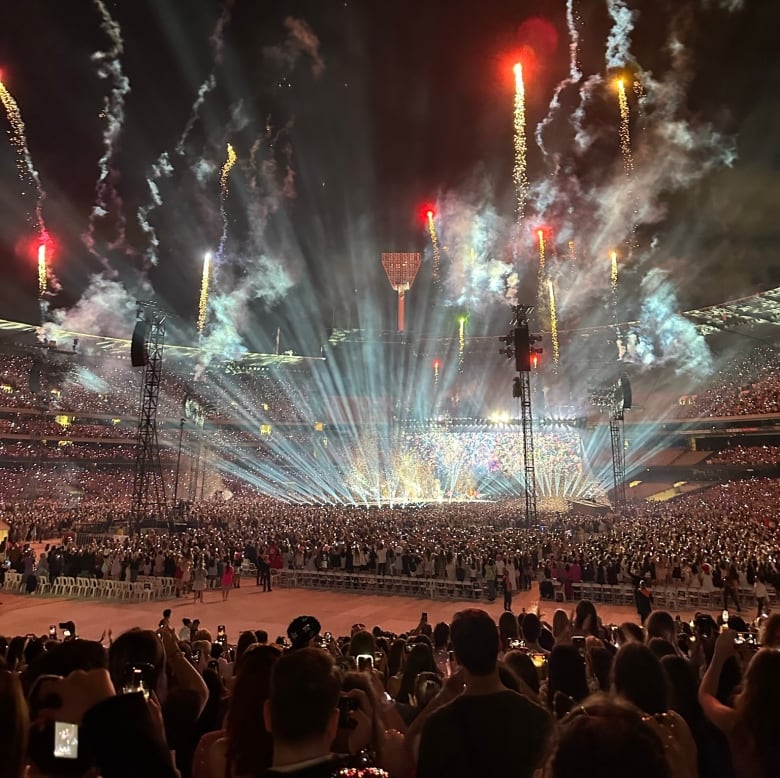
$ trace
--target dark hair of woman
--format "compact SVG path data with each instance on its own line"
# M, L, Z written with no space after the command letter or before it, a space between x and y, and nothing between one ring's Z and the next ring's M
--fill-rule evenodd
M559 717L566 713L574 704L586 698L588 694L585 661L575 646L558 644L554 647L548 659L548 675L547 702L548 707Z
M629 773L632 778L670 778L670 769L660 737L642 721L641 713L624 702L599 695L577 706L560 723L557 744L551 759L548 774L553 778L591 778L596 774L601 778L625 778ZM593 768L597 760L598 770Z
M388 656L388 675L393 676L399 673L401 669L406 643L405 639L399 638L392 642Z
M416 677L421 672L433 672L439 674L438 668L434 659L430 644L424 643L415 643L412 649L408 654L404 668L399 692L396 699L399 703L409 704L409 694L413 694Z
M0 670L0 708L3 724L0 728L0 754L2 754L2 763L0 773L5 778L22 778L26 773L26 758L29 724L29 716L19 677L10 671Z
M660 661L646 645L632 642L621 647L615 657L613 664L613 683L616 693L629 701L645 713L651 715L663 713L668 710L667 678L663 671Z
M441 649L446 649L448 644L450 633L450 626L445 622L440 622L435 625L433 632L433 638L434 648Z
M228 741L227 754L234 773L240 775L261 773L270 767L272 758L272 738L265 728L263 717L263 707L270 694L270 682L273 665L282 654L276 646L255 645L246 650L237 673L225 723L226 734Z
M539 674L530 656L522 651L516 650L511 650L504 655L503 663L531 689L535 694L539 693L540 685Z
M598 636L599 623L595 606L590 600L580 600L577 604L572 626L573 634Z
M516 616L511 611L505 611L499 616L498 626L501 651L507 651L509 647L508 642L513 639L517 639L519 635L519 629Z

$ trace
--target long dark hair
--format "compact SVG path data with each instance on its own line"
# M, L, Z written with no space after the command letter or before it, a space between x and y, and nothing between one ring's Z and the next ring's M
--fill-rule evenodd
M660 661L646 645L633 642L622 645L614 658L612 675L615 691L647 714L652 715L664 713L668 710L667 677L664 672Z
M417 675L422 672L432 672L440 674L429 643L416 643L407 657L397 698L398 702L409 704L409 695L414 693L414 686Z
M225 727L228 744L227 755L234 772L238 774L252 774L261 773L271 767L273 748L271 734L266 731L263 718L263 707L270 694L270 682L272 667L282 654L277 647L257 645L247 649L239 666L227 714Z
M585 663L583 658L575 647L568 645L555 645L548 659L548 677L547 700L548 707L559 717L568 712L574 702L580 702L588 696L588 690Z

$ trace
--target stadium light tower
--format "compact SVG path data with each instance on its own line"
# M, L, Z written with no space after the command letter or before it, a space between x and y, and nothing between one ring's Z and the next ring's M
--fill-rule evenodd
M398 321L397 326L398 332L405 333L405 295L414 282L421 264L421 254L417 252L388 252L381 255L382 264L391 286L398 294Z

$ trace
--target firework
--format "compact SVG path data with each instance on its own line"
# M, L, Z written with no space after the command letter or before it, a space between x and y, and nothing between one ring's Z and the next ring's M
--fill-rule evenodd
M544 232L541 228L537 231L539 258L539 271L541 277L545 273L546 258L546 245Z
M568 240L568 254L569 258L572 262L576 262L577 257L576 250L576 243L572 240Z
M465 345L466 341L465 330L467 319L467 315L463 315L458 318L459 332L459 355L458 359L459 367L459 372L463 371L465 356Z
M433 363L434 377L434 386L438 386L439 381L440 369L440 362L437 358Z
M558 326L556 308L554 289L552 279L548 279L549 306L551 334L551 339L553 350L553 359L554 365L558 366L560 352L559 351Z
M618 79L617 83L619 107L621 120L619 129L620 147L623 158L626 175L630 176L633 171L634 165L631 148L630 125L630 113L625 86L623 79Z
M513 68L515 76L514 119L514 160L513 177L516 193L516 218L518 223L524 218L528 186L526 153L527 149L526 137L525 92L522 64L516 63Z
M227 145L227 158L220 172L220 188L223 201L227 198L229 192L228 185L228 178L232 169L237 161L237 156L235 150L229 142Z
M426 213L427 225L431 240L433 251L433 269L432 269L434 281L438 281L440 266L440 252L438 236L434 221L434 212L430 208Z
M47 289L47 269L46 246L45 242L42 241L38 247L38 278L39 298L43 298L45 296Z
M212 257L210 251L204 255L202 275L202 280L199 300L197 325L199 334L202 335L205 325L207 314L210 276L211 272L211 261Z
M613 250L610 255L611 261L611 273L610 277L611 285L611 289L614 296L617 293L618 279L618 269L617 252Z

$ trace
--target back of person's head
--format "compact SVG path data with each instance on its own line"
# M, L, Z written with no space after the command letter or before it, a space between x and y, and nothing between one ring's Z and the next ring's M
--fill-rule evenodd
M698 700L698 684L694 667L689 661L682 657L675 655L668 655L661 658L661 664L665 674L669 681L669 707L676 712L692 727L701 721L702 713Z
M0 752L2 759L0 766L0 775L9 778L22 778L25 774L27 742L30 722L27 706L23 693L20 679L17 674L6 671L0 671L0 708L3 724L0 728Z
M450 626L445 622L440 622L435 625L433 632L433 639L434 647L438 649L446 649L450 636Z
M594 604L588 600L580 600L576 605L573 626L575 634L580 634L597 635L599 626L596 608Z
M458 663L473 675L482 676L490 674L495 670L499 648L499 637L497 627L491 616L482 609L466 609L455 614L451 626L451 640Z
M559 644L554 647L548 659L548 705L559 717L567 712L573 704L587 698L588 691L585 661L577 649L573 645Z
M659 660L645 644L630 642L621 647L615 657L613 664L613 684L615 692L629 701L646 714L653 715L666 712L668 708L666 678Z
M400 688L396 699L402 703L409 703L411 694L413 696L415 681L418 675L423 672L430 672L439 673L431 646L427 641L413 643L411 651L406 654L406 659L403 669Z
M241 658L250 646L255 645L258 643L256 636L252 631L248 630L240 633L236 646L236 662L238 663Z
M653 655L660 659L666 656L672 656L676 655L675 647L664 638L658 637L654 637L648 641L647 645Z
M235 681L230 699L225 725L228 743L228 757L234 773L240 775L260 773L271 765L272 739L263 722L263 707L270 694L272 668L281 655L281 650L275 646L265 646L254 644L247 648L236 667Z
M755 745L756 756L764 771L764 776L776 776L780 775L780 715L780 651L765 648L758 651L750 661L745 675L742 692L737 699L736 706L739 716L738 735L751 737Z
M110 676L115 687L119 691L127 679L128 665L150 665L150 671L145 675L144 679L151 689L156 689L161 674L165 664L165 656L161 640L153 631L135 628L123 633L114 640L108 651Z
M266 630L259 629L254 632L256 639L259 644L263 645L268 643L268 634Z
M633 778L670 778L670 770L662 743L658 735L642 721L641 713L625 703L602 696L596 696L576 707L560 724L558 741L551 759L550 778L592 778L595 774L602 778L624 778L629 775Z
M622 622L618 628L618 638L621 645L625 643L633 641L640 642L644 642L645 636L642 627L633 622Z
M395 675L401 671L404 659L406 642L403 638L398 638L392 642L388 656L388 674L391 676Z
M763 647L780 648L780 613L774 613L766 619L760 631L760 643Z
M539 674L531 658L528 654L518 650L510 650L503 656L503 663L536 694L539 694L540 684Z
M95 641L81 640L69 640L55 645L37 658L25 671L22 678L24 689L28 693L35 680L42 675L57 675L65 677L77 670L89 671L95 669L103 669L107 667L107 654L103 646Z
M553 634L556 638L570 626L569 617L565 610L561 609L556 609L553 614L552 625L552 630Z
M670 642L675 640L676 636L676 629L674 619L669 612L662 610L653 610L647 618L645 623L646 637L648 642L653 638L662 638Z
M522 623L522 634L527 642L532 643L537 643L541 629L541 623L537 614L530 612L525 614Z
M376 640L373 634L365 630L361 630L352 635L348 652L350 656L355 657L367 654L373 656L376 651Z
M506 650L506 644L509 639L517 639L519 632L517 617L511 611L503 611L499 618L498 624L499 634L502 646Z
M600 646L594 646L589 648L589 654L591 667L593 674L598 681L600 690L604 692L608 692L610 687L613 657L613 652L602 645Z
M266 706L267 715L266 722L270 727L273 739L289 743L301 743L320 737L327 737L332 740L337 722L337 708L340 695L340 681L333 661L329 654L317 648L303 648L283 655L274 665L271 676L270 698Z

